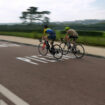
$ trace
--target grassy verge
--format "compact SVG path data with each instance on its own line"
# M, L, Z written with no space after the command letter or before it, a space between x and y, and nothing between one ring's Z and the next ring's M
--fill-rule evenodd
M95 37L87 36L83 37L85 36L80 36L77 41L78 42L86 45L99 46L105 47L105 37Z
M97 46L101 46L105 47L105 34L104 32L103 36L82 36L80 35L77 41L77 42L87 45ZM33 38L37 38L37 39L41 38L42 34L43 33L33 32L28 32L30 33L22 32L0 32L0 35L4 35L15 36L22 37ZM57 38L55 39L60 40L61 36L63 39L64 35L65 34L60 34L60 32L56 32Z
M33 38L40 38L41 37L41 33L33 32L27 32L29 33L25 32L0 32L0 35L4 35L8 36L6 35L11 36L16 36L20 37Z

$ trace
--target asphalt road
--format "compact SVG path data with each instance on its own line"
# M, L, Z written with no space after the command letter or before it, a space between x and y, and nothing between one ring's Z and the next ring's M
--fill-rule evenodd
M33 47L29 46L21 45L0 41L0 105L105 105L105 59L86 56L82 59L75 59L75 57L71 55L65 56L62 60L58 61L54 59L49 55L45 57L40 56L38 52L37 47Z

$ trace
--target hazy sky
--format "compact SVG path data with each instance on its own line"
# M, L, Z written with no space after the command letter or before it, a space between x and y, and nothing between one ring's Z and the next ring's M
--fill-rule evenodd
M48 10L52 13L49 16L51 21L70 21L75 20L92 19L105 19L105 0L0 0L0 23L13 22L21 22L21 19L20 21L19 16L21 16L21 12L24 11L28 8L32 6L38 7L39 12L40 11Z

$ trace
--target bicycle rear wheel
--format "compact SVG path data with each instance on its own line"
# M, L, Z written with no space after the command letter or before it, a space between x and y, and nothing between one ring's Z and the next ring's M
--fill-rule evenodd
M66 43L63 42L59 45L61 46L63 55L64 55L68 54L69 50L68 51L68 47Z
M82 58L85 54L85 50L83 46L84 45L78 44L76 44L76 46L72 48L72 50L73 54L77 57L75 58Z
M41 55L46 56L48 52L48 50L46 44L43 43L45 42L41 42L38 47L38 50Z
M62 51L62 49L60 45L56 44L53 46L54 51L54 55L53 53L54 58L59 59L61 59L63 54Z

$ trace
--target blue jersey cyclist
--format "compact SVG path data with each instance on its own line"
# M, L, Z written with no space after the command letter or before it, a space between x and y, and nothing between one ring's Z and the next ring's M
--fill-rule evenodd
M44 29L43 36L42 38L47 41L48 41L48 39L52 41L51 44L52 45L56 38L56 35L54 31L46 25L44 25Z

